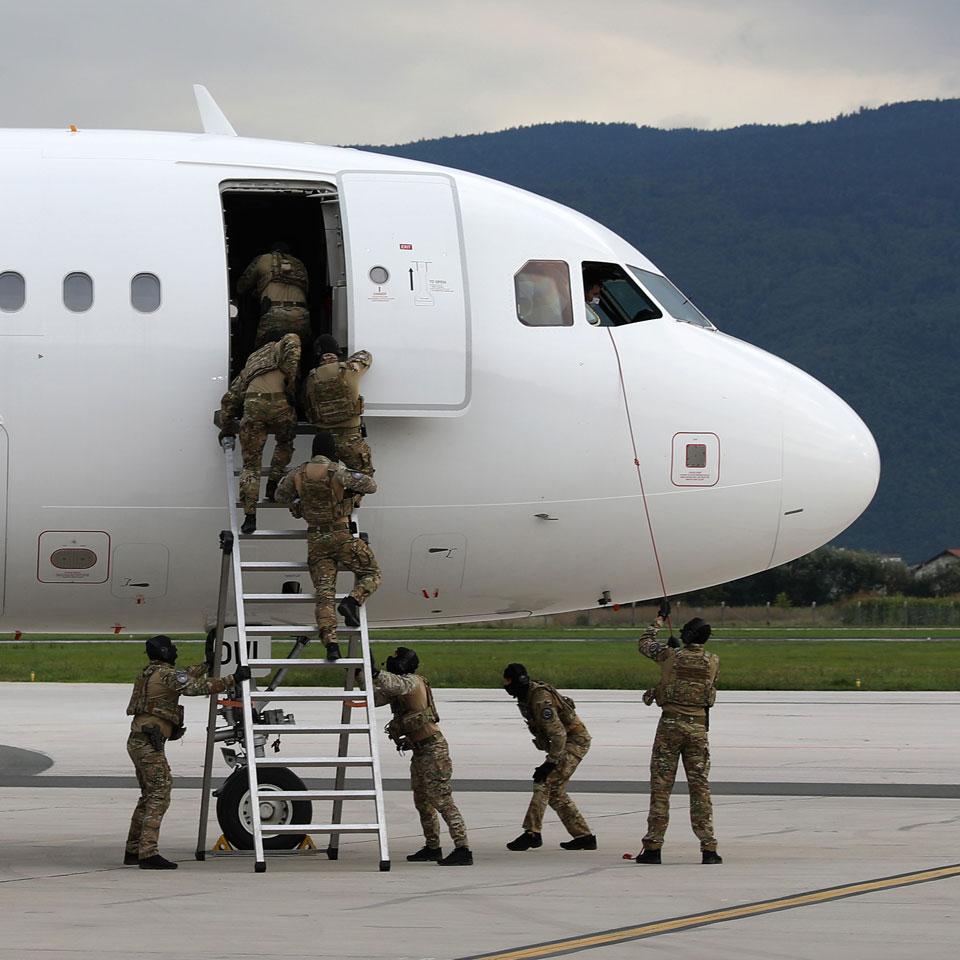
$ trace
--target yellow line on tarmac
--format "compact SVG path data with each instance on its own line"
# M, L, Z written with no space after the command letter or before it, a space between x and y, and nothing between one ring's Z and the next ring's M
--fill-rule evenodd
M593 948L616 944L682 930L857 896L869 893L960 876L960 863L943 867L839 886L727 908L621 928L503 951L472 956L461 960L542 960Z

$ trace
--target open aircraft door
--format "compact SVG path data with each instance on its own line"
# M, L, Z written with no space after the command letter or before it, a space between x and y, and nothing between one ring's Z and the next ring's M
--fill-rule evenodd
M349 295L349 342L351 350L366 349L374 355L374 363L362 382L367 412L376 416L455 416L463 413L470 400L470 320L459 206L454 179L442 174L413 174L346 172L339 177Z

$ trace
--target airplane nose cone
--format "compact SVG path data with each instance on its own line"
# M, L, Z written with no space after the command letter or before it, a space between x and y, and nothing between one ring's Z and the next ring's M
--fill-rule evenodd
M862 420L844 401L822 384L793 367L783 386L782 415L782 492L778 534L771 567L805 554L831 540L861 515L873 498L879 481L880 463L878 448L870 431Z

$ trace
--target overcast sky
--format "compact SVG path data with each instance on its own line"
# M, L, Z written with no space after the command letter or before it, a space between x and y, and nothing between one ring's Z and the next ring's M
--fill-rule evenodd
M960 96L960 1L951 0L389 0L0 0L0 127L64 126L199 130L190 84L204 82L241 135L332 143L387 143L560 120L623 121L659 126L727 127L749 122L780 123L829 118L860 106L915 99Z

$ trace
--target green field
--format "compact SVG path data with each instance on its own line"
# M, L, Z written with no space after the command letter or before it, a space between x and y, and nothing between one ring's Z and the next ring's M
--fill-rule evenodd
M748 690L960 690L960 641L917 642L746 640L720 640L709 647L721 657L721 688ZM503 667L510 661L524 662L533 675L565 688L640 689L652 684L658 671L653 663L638 656L634 642L620 634L621 640L592 639L582 642L538 640L499 640L423 643L419 648L422 672L438 687L499 687ZM108 643L2 642L0 646L0 681L77 682L130 682L145 662L141 645ZM339 671L292 670L286 682L340 684ZM180 641L180 663L190 664L203 658L202 643ZM381 665L396 645L398 630L389 641L374 642L374 653ZM285 648L278 643L273 647L276 656ZM426 640L425 631L413 635ZM932 631L918 631L925 637Z

